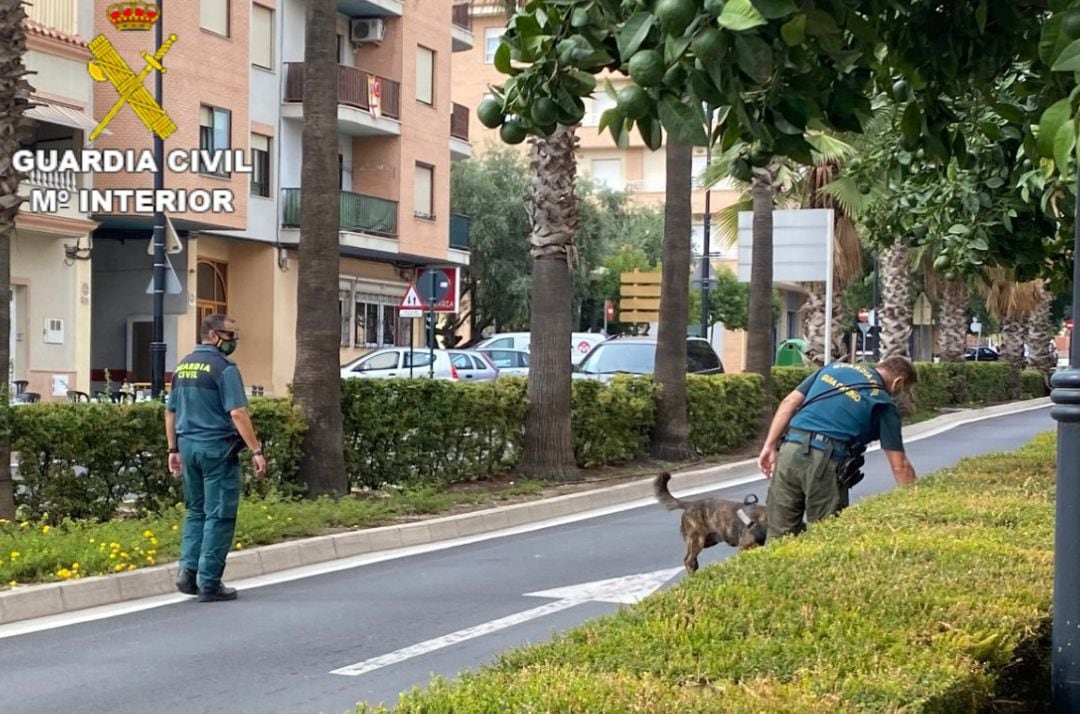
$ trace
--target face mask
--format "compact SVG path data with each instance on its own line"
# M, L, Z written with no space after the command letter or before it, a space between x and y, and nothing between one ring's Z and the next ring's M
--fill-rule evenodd
M237 340L231 340L229 341L220 341L217 346L217 349L224 355L228 356L234 353L237 347Z

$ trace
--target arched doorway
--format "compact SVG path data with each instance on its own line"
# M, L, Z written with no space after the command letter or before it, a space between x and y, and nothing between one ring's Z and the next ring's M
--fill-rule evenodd
M209 314L228 314L228 306L227 289L228 283L227 264L210 260L200 259L197 265L197 299L196 342L201 341L200 331L202 322Z

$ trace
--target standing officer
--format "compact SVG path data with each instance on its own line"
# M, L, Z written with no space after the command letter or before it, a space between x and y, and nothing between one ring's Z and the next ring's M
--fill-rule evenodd
M211 314L201 324L201 344L176 367L167 404L165 420L171 474L183 477L186 517L183 530L177 589L184 594L197 595L200 602L234 600L238 591L222 585L221 578L233 539L242 479L238 456L244 445L250 450L256 477L265 474L266 464L247 409L248 404L238 367L227 357L235 351L239 335L234 320L226 315Z
M868 443L879 439L898 485L905 486L915 483L915 472L905 453L901 433L901 417L894 398L913 388L918 376L911 362L904 357L889 357L875 368L838 363L826 367L809 377L782 401L772 422L758 464L763 474L771 479L767 500L768 540L804 530L803 516L809 524L835 514L848 506L851 481L846 478L858 470L861 460L853 465L851 459L858 459Z

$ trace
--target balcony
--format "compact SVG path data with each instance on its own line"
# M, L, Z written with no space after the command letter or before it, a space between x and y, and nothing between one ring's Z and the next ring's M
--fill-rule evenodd
M39 24L58 30L70 35L78 35L78 29L77 16L78 4L76 0L34 0L32 4L28 3L25 7L28 19Z
M451 18L452 52L459 52L471 50L475 45L475 39L472 28L472 19L471 15L472 7L472 2L460 2L453 5Z
M352 17L401 17L403 13L403 0L337 0L337 9L339 13Z
M454 103L452 107L450 130L450 147L452 159L457 160L471 158L473 154L472 148L469 142L469 127L470 113L468 107Z
M459 214L451 214L450 223L450 234L449 247L453 250L464 251L468 251L470 246L470 217Z
M353 67L338 65L338 80L339 128L341 133L352 136L393 136L400 135L401 84L397 81L369 73ZM286 119L303 119L303 63L299 62L286 63L286 82L282 115ZM371 78L376 80L373 84Z
M398 232L397 221L398 203L394 201L350 192L342 191L340 199L340 215L339 226L341 231L351 233L359 233L390 238L396 237ZM283 207L282 228L299 228L301 211L301 190L294 188L283 189Z

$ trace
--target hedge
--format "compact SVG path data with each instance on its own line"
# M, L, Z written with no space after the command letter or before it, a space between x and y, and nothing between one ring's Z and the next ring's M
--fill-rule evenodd
M494 711L537 712L842 712L885 711L924 712L971 712L988 710L995 701L1010 700L1019 710L1049 688L1049 642L1053 555L1054 440L1046 435L1017 453L962 461L955 469L921 480L918 486L874 497L796 538L788 538L706 568L670 588L616 614L590 622L541 645L504 654L495 664L452 683L438 678L428 687L401 695L397 712L465 714Z
M344 445L349 481L355 486L442 484L491 476L510 469L520 457L527 404L525 380L510 378L491 383L465 384L426 380L348 380L343 383ZM123 406L88 404L41 404L12 408L12 445L19 458L19 500L25 518L110 519L123 503L139 512L157 511L180 500L179 484L166 473L161 406L153 403ZM650 379L620 376L607 385L585 380L573 382L574 449L578 464L586 468L631 461L646 454L655 420L655 396L658 388ZM689 378L688 399L691 444L700 454L721 454L743 447L754 439L762 404L761 379L753 374ZM295 493L302 489L298 475L304 426L294 406L282 399L253 399L252 416L270 462L269 479L248 484L249 491ZM1006 366L992 363L919 365L918 404L923 409L1007 400ZM781 399L812 372L808 368L775 368L772 399ZM1034 390L1032 377L1025 377L1025 389Z
M1036 369L1025 369L1020 376L1021 399L1035 399L1049 396L1050 390L1047 376L1042 372Z

